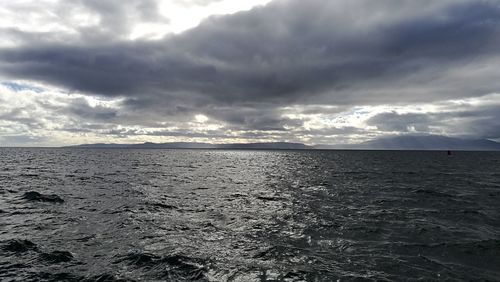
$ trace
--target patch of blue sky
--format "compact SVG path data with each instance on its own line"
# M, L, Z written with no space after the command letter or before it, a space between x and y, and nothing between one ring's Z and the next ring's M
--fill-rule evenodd
M22 84L14 82L2 82L1 84L6 87L16 92L27 91L32 91L38 93L40 93L44 91L44 89L37 87L31 86L27 84Z

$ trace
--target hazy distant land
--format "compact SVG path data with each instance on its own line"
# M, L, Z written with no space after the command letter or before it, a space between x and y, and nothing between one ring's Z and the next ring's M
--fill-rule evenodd
M102 143L92 144L84 144L68 147L75 148L117 148L140 149L246 149L285 150L289 149L293 150L314 149L367 150L461 150L484 151L500 151L500 143L485 139L477 140L463 139L432 135L425 136L402 136L381 138L357 144L316 145L311 146L300 143L278 142L254 143L241 143L219 144L187 142L153 143L149 142L138 144L106 144Z

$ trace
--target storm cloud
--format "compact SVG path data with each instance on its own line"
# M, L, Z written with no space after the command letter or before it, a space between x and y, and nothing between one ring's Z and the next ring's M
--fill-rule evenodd
M231 132L266 131L274 132L295 130L302 133L309 129L312 140L324 138L316 128L306 127L311 116L331 115L317 108L315 112L290 112L289 108L312 109L320 105L343 108L343 114L357 107L395 106L437 103L482 97L500 91L500 83L497 67L500 61L500 3L496 1L435 1L384 0L328 1L276 0L265 6L231 15L214 16L205 20L197 27L176 35L169 35L157 40L128 40L123 36L130 32L132 18L155 21L169 21L160 14L156 1L135 1L125 4L120 1L81 1L78 6L95 12L101 24L92 28L79 29L78 36L64 41L25 36L18 46L0 49L0 75L7 80L31 81L60 88L67 92L122 101L114 109L88 108L85 104L68 106L69 115L118 124L139 126L154 122L186 123L188 117L201 114L223 125L220 136ZM431 113L397 113L390 111L385 113L372 114L364 125L368 135L373 126L380 132L432 131L433 127L448 127ZM479 137L500 138L499 126L490 118L492 113L479 108L472 111L485 121L486 128L473 132ZM186 130L185 135L198 134L187 128L178 125ZM208 5L207 1L194 1L196 5ZM327 131L334 128L323 121ZM342 132L341 126L333 131Z

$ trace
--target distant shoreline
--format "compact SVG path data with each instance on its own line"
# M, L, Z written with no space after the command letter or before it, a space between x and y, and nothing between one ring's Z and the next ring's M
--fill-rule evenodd
M241 143L211 144L213 143L192 142L182 142L154 143L150 142L135 144L108 144L104 143L84 144L58 147L20 146L4 147L7 148L66 148L89 149L185 149L208 150L324 150L347 151L449 151L500 151L500 143L488 139L472 140L433 135L426 135L422 136L404 136L386 137L355 144L343 144L325 145L321 144L313 145L307 145L302 143L282 142Z
M57 147L0 147L0 149L57 149L63 150L67 149L78 150L177 150L216 151L315 151L322 152L320 151L358 152L445 152L449 151L456 152L500 152L500 150L492 149L457 149L453 150L443 149L352 149L318 148L296 149L277 148L273 149L267 148L126 148L110 147L106 148L102 147L75 147L71 146Z

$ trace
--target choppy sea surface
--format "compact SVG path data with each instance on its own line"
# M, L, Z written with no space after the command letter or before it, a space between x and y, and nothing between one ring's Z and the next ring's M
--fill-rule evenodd
M0 281L318 281L423 280L500 280L500 154L489 152L456 152L450 157L444 152L319 151L142 150L96 149L24 149L0 148Z

